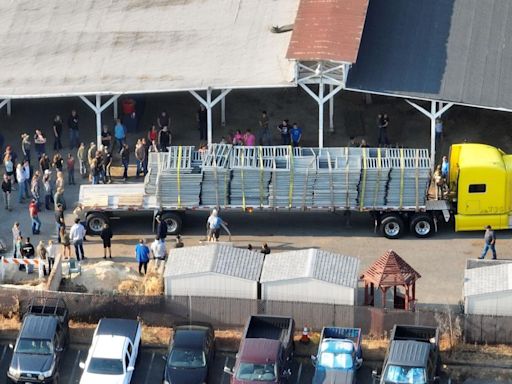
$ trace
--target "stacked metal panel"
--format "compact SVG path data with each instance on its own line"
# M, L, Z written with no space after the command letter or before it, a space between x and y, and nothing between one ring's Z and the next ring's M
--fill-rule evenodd
M157 178L160 171L167 167L169 153L165 152L150 152L148 158L148 172L145 178L145 195L155 195L157 188Z
M229 196L231 172L229 168L229 161L231 153L231 145L223 144L213 144L206 152L202 153L201 167L203 175L201 190L201 205L208 206L225 206L229 204Z
M362 164L361 175L358 187L358 192L357 205L360 207L372 207L376 208L385 207L388 190L388 185L389 177L392 165L389 158L386 157L387 153L379 148L373 149L361 148L361 160Z
M313 203L313 193L316 176L316 158L315 153L312 149L306 148L299 149L299 148L290 149L289 147L283 147L281 151L274 156L276 166L272 173L272 177L269 186L269 206L277 208L282 208L291 207L296 208L311 207Z
M233 206L239 206L243 207L250 206L267 206L269 203L269 185L272 169L274 168L275 160L273 147L253 147L233 146L230 158L231 177L230 188L230 204Z
M358 187L361 171L361 148L347 148L325 148L318 150L317 157L317 174L314 190L313 206L321 207L353 207L357 205L358 191Z

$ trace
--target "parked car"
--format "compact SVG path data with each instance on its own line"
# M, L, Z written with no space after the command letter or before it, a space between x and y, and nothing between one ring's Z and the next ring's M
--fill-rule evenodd
M315 373L313 379L313 384L325 384L329 383L346 384L356 384L356 371L362 364L361 333L361 328L324 327L322 331L317 355L312 357L313 364L315 365Z
M58 371L62 354L69 342L68 311L65 302L59 298L44 298L38 297L31 300L23 317L23 321L15 345L9 345L14 350L7 374L11 382L27 384L29 383L54 384L60 383Z
M84 371L79 384L129 384L131 380L135 366L141 342L142 325L138 320L118 319L109 319L105 318L100 320L94 333L92 343L87 358L85 362L80 362L80 367Z
M167 362L165 367L163 381L164 384L202 384L208 381L208 376L209 368L213 360L215 352L215 339L213 327L209 324L195 324L191 325L179 325L174 327L173 337L170 343L169 350L166 359Z
M246 325L236 360L234 368L225 367L224 371L231 375L231 384L243 384L267 382L268 383L287 383L291 374L289 367L294 350L293 335L295 324L293 319L288 317L252 315L249 319Z
M438 370L440 369L439 354L439 333L437 328L433 327L415 326L395 325L391 335L391 340L385 358L383 365L382 374L378 376L377 371L372 371L373 379L381 384L399 384L403 383L416 384L434 383L439 382Z

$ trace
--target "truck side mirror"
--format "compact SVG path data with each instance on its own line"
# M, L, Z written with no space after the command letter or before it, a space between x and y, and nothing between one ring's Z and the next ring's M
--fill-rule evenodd
M81 361L79 364L79 366L81 369L85 369L85 363Z
M225 373L226 373L232 376L233 374L232 368L231 370L229 367L225 366L223 370L224 372Z

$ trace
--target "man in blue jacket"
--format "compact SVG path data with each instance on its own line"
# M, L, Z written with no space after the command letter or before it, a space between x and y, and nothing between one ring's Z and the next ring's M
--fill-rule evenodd
M142 268L144 268L144 274L147 274L147 267L149 260L150 252L149 248L145 245L145 243L144 239L140 239L138 244L136 246L135 251L136 255L136 259L139 265L138 268L139 274L142 275Z

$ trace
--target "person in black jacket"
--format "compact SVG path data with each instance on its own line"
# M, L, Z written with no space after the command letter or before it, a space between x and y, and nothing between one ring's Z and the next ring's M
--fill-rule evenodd
M101 231L100 236L103 242L104 253L104 257L102 258L106 259L107 252L107 248L108 250L110 260L112 258L111 253L111 240L113 236L113 234L109 225L105 223Z
M128 177L129 156L129 148L128 144L124 144L122 148L120 153L121 159L124 169L123 176L123 180L126 181Z
M158 215L156 218L158 224L157 225L157 236L163 241L165 241L165 239L167 236L168 227L166 222Z
M11 209L10 202L11 200L12 186L10 178L7 174L4 174L3 179L1 186L2 191L4 196L5 208L5 209L10 211Z

